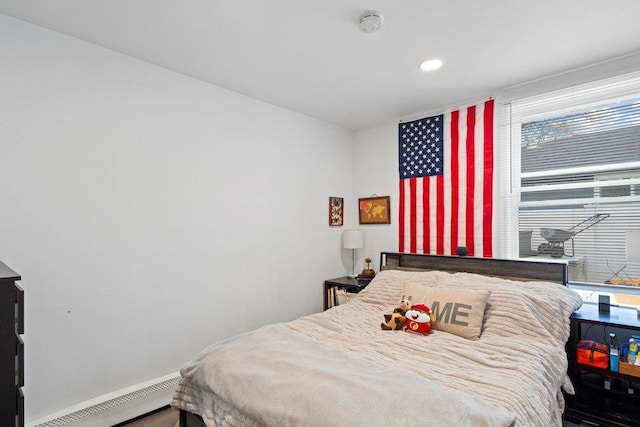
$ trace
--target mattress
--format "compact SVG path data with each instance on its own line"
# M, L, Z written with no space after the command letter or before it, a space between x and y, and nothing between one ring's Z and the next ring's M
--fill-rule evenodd
M285 323L269 325L210 346L184 366L172 406L201 416L207 426L355 426L388 425L527 426L562 426L563 390L572 395L573 389L567 375L567 359L564 348L569 335L569 316L583 303L579 295L562 285L545 282L521 282L467 273L387 271L380 272L369 285L347 304ZM480 334L474 339L446 331L437 321L431 334L424 335L398 330L382 330L380 324L405 295L405 291L416 287L431 291L451 290L469 294L475 291L489 291L480 320Z

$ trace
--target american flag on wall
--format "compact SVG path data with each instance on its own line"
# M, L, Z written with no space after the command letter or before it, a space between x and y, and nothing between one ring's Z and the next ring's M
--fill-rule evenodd
M470 256L493 257L493 233L494 139L494 100L489 100L481 104L439 115L399 124L399 252L447 255L456 254L457 247L466 246Z

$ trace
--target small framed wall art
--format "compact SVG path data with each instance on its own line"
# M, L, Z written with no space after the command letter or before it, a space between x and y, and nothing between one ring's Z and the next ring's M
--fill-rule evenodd
M390 196L383 196L379 197L359 198L359 224L390 224Z
M344 218L344 198L338 197L329 197L329 226L342 226Z

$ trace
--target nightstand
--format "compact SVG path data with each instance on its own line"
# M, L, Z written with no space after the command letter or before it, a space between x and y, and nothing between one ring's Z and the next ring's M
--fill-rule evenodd
M324 301L324 311L334 306L335 296L335 292L338 290L345 290L351 293L358 293L367 286L370 280L364 281L360 281L355 278L354 279L346 276L338 278L325 280L323 289Z
M567 396L567 407L564 414L569 421L574 420L594 422L603 426L640 426L640 378L590 366L576 364L576 346L580 339L593 339L608 346L608 332L616 332L619 344L625 342L629 336L640 332L640 319L635 308L617 307L611 306L609 314L598 312L598 304L586 303L571 316L571 333L566 347L569 365L568 373L575 389L575 396ZM637 388L634 394L629 394L627 390L629 386ZM609 387L604 386L607 380Z

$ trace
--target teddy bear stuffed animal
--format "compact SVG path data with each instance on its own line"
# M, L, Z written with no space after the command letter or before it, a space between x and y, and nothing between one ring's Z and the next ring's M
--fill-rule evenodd
M411 307L411 295L406 299L404 295L401 301L391 314L384 314L384 320L386 321L380 324L382 330L402 330L406 323L406 319L405 314Z
M423 304L416 304L406 311L405 316L405 331L412 332L424 335L428 335L431 331L433 326L434 318L429 307Z

